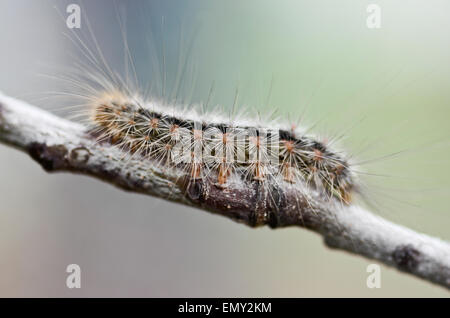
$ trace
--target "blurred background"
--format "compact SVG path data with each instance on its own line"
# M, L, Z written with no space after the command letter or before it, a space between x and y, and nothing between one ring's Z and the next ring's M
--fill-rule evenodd
M349 136L341 144L360 160L374 160L361 167L371 203L379 215L419 231L450 240L449 138L450 94L450 3L444 0L418 1L249 0L183 1L64 1L0 0L0 15L3 27L0 31L0 90L61 115L68 115L66 107L76 103L56 98L55 92L65 91L64 84L59 80L82 54L70 39L79 34L92 47L89 22L110 67L124 74L124 44L120 26L122 21L141 85L150 87L155 96L161 96L161 59L165 56L168 91L174 87L180 64L184 70L178 94L185 102L205 102L214 82L211 103L231 108L237 90L239 107L252 107L262 112L277 108L279 117L295 119L304 112L307 124L318 122L316 129L320 136L332 136L344 132ZM324 296L391 297L449 297L448 291L382 265L381 289L366 288L367 266L373 262L354 255L327 249L317 234L298 228L271 230L267 228L251 229L221 217L154 198L125 192L89 177L66 174L47 174L26 155L0 144L0 296L77 297L81 296L166 297L284 297ZM65 284L67 264L80 264L82 274L81 289L68 289ZM66 7L73 3L81 5L81 29L69 30L66 25ZM381 9L381 28L367 28L367 5L375 2ZM404 149L401 155L377 159Z

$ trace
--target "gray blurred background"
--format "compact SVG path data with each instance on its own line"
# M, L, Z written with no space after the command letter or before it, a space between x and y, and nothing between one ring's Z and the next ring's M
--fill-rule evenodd
M82 28L76 31L89 38L86 15L110 65L120 72L124 72L123 45L117 13L126 17L127 34L140 82L156 87L162 82L156 66L161 59L162 42L166 51L168 87L172 87L176 75L179 51L188 68L180 92L185 101L200 102L207 98L211 83L216 83L212 102L230 108L237 88L239 92L239 106L249 105L261 111L276 108L282 117L297 118L305 109L309 122L320 121L318 131L332 136L352 126L344 145L360 158L376 158L403 149L408 151L389 160L378 160L363 168L365 172L389 177L363 176L370 189L369 194L382 216L420 231L450 240L449 191L449 174L450 58L450 4L446 1L375 1L382 9L381 29L367 29L366 22L368 1L268 1L229 1L170 1L98 1L82 1ZM61 296L245 297L359 296L363 297L436 296L449 297L446 290L383 266L381 289L368 289L366 268L372 261L326 248L317 234L300 229L251 229L224 218L150 197L124 192L89 177L66 174L47 174L27 156L0 144L0 296ZM65 25L66 6L77 1L0 0L0 15L3 26L0 30L0 91L66 116L66 108L75 102L59 100L52 91L64 91L64 85L58 80L81 54L69 39L72 35ZM65 284L67 264L79 264L82 272L82 289L68 289ZM372 145L367 152L358 154L365 145ZM270 90L270 103L265 105Z

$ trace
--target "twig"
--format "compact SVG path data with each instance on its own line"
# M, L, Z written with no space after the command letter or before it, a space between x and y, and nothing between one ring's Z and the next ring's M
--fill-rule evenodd
M265 199L257 187L251 183L231 186L225 190L201 181L187 183L172 169L164 169L149 160L134 157L123 160L124 154L120 149L107 143L99 144L84 126L58 117L27 103L0 94L0 141L27 152L47 171L66 171L91 175L127 190L151 195L217 213L251 226L266 225L271 227L300 226L320 233L329 247L341 249L373 259L440 285L450 289L450 244L446 242L392 223L357 206L344 207L321 202L304 196L300 191L293 189L277 189L278 198Z

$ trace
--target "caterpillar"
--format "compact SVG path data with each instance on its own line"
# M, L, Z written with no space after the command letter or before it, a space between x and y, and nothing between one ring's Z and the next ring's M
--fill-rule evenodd
M351 205L354 194L361 193L362 185L349 155L334 145L336 140L330 141L320 139L300 123L284 122L277 120L256 120L257 116L247 115L245 111L237 112L233 110L228 115L218 110L206 111L200 105L177 103L177 99L173 100L144 97L140 92L136 71L122 26L122 31L126 61L125 79L108 65L89 23L88 28L94 48L90 48L74 30L72 39L87 62L79 64L73 77L67 76L64 80L83 93L75 94L72 90L69 94L84 99L90 133L100 142L106 142L121 148L125 154L151 162L161 168L176 170L187 191L201 183L202 196L207 196L212 189L226 193L229 186L239 184L254 189L258 192L256 206L266 204L268 198L272 200L275 208L279 205L274 198L279 196L279 188L288 187L301 192L303 198L315 197L326 202ZM163 96L165 89L165 73L162 85ZM166 62L163 56L163 67ZM135 77L131 80L130 73Z
M273 122L266 126L247 120L215 115L214 117L188 107L185 111L169 106L149 101L118 91L110 91L92 100L90 108L91 131L102 141L108 141L145 160L151 160L162 166L176 168L183 172L182 177L189 181L206 180L225 191L230 182L237 178L261 185L268 183L285 183L291 185L299 185L315 191L328 200L336 200L344 204L351 204L352 193L357 189L355 175L345 155L303 131L295 125L288 127Z

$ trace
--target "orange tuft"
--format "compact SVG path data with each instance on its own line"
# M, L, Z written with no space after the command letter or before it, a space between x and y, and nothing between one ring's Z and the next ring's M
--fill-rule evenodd
M319 161L323 160L323 154L320 150L316 149L314 149L314 155L313 160L315 161Z

